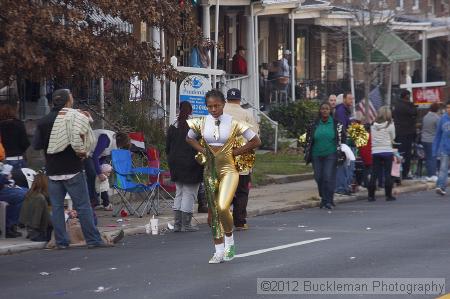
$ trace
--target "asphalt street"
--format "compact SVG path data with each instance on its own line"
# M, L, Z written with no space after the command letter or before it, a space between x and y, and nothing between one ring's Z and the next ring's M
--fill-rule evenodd
M257 278L445 278L449 282L445 293L450 292L450 197L439 197L432 191L401 195L396 202L385 202L383 197L372 203L361 201L342 204L331 212L317 208L258 217L249 219L250 230L234 233L239 257L230 262L216 265L207 264L213 252L210 230L203 224L197 233L169 233L157 236L141 235L126 238L123 243L114 248L96 249L41 250L0 257L0 298L198 298L437 298L435 295L408 296L404 295L257 295ZM289 244L293 247L263 252L255 251Z

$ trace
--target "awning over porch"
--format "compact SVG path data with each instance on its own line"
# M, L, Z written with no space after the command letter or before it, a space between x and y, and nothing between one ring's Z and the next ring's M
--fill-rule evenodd
M403 62L421 60L421 54L419 53L405 42L399 36L392 32L386 32L381 34L375 43L374 48L371 54L371 63L378 64L389 64L393 62ZM365 57L363 46L363 38L359 32L356 33L361 36L352 40L352 47L353 61L356 63L364 63Z

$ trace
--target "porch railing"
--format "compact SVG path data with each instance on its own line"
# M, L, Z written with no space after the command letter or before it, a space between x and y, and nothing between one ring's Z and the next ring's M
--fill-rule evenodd
M220 88L225 95L229 89L234 88L238 88L241 92L241 103L247 106L253 110L253 113L256 117L259 124L262 117L269 122L274 131L274 140L273 149L276 154L278 147L278 123L270 118L267 114L260 110L260 107L257 107L253 98L251 98L251 84L250 77L246 76L231 74L227 74L222 77L220 83Z

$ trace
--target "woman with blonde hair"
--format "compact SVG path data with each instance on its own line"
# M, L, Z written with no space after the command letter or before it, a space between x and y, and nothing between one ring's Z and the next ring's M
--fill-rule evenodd
M392 191L393 185L391 177L391 173L393 157L393 144L395 137L395 129L392 117L392 113L389 106L382 106L378 111L377 117L371 128L372 157L373 165L372 177L371 175L368 191L368 201L375 201L375 197L376 183L378 174L383 173L385 180L385 193L387 201L394 201L396 198L392 196Z
M19 221L26 226L28 233L27 239L28 238L32 241L44 241L46 242L50 240L52 228L50 219L49 206L48 179L46 175L42 173L38 173L34 178L33 184L28 192L27 192L21 209Z

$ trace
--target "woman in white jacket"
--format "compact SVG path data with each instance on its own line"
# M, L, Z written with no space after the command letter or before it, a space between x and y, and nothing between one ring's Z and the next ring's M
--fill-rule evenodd
M368 201L375 201L375 195L377 176L380 172L384 174L385 182L385 193L387 201L392 201L396 199L392 194L393 183L391 177L391 172L393 157L393 144L395 137L395 128L392 119L392 113L389 106L384 106L379 109L377 117L371 128L372 151L373 165L373 169L368 190Z

